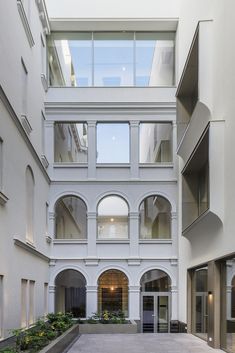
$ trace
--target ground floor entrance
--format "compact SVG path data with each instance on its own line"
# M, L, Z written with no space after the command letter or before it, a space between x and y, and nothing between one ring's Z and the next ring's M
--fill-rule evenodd
M141 296L141 310L142 316L141 325L143 333L165 333L169 332L169 298L170 298L169 294L163 293L158 293L144 292Z

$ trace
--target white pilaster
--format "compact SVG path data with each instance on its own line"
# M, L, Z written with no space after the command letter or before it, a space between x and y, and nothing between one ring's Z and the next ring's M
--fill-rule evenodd
M140 286L129 286L129 318L135 320L140 320Z
M88 179L94 180L95 179L96 179L96 136L96 121L88 121Z
M45 127L45 142L46 140L45 147L45 153L48 163L49 163L48 170L49 173L53 172L54 154L54 122L52 121L48 121L46 120L44 125Z
M88 317L93 315L93 313L97 312L98 308L97 307L98 295L97 297L98 291L97 286L88 286L87 284L86 289L86 316Z
M131 174L131 179L139 179L139 121L131 121L130 124L130 137L131 141L130 150L130 156Z
M48 310L49 314L51 312L55 312L55 296L56 286L52 285L50 287L49 285L49 290L48 305Z
M173 320L178 320L178 288L175 286L171 286L171 315L170 319Z
M139 213L137 212L130 212L129 215L129 224L130 242L130 258L138 258L139 256Z
M88 228L87 235L88 239L87 252L87 257L90 258L96 258L97 254L96 247L96 232L97 234L96 227L96 212L88 212L87 215L87 222Z

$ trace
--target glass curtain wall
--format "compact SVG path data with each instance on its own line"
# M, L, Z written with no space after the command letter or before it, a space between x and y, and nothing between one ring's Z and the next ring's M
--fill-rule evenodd
M97 87L140 86L172 86L174 83L174 48L175 32L84 32L62 33L57 32L48 36L48 50L49 82L50 86L89 87L93 86Z

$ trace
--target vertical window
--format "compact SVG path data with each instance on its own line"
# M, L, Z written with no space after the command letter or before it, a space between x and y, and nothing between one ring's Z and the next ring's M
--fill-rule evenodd
M193 318L194 316L194 332L199 336L207 340L208 324L208 273L208 269L209 268L206 267L195 270L194 275L194 296L193 301L194 305L193 307L194 313Z
M133 33L119 33L94 33L94 86L133 86L134 82L134 38Z
M54 158L55 162L66 163L87 163L88 157L88 149L87 128L87 124L83 123L74 123L56 123L54 127L55 131L54 136L55 140L54 142L55 150L54 148L55 153Z
M4 190L3 189L3 141L0 136L0 191Z
M45 121L45 117L42 111L41 116L41 140L42 148L41 148L43 156L45 153L45 125L44 127Z
M21 327L24 328L28 326L27 308L28 295L27 290L27 285L28 281L26 279L22 279L21 282Z
M128 239L128 206L126 202L122 198L118 196L108 196L101 200L98 206L98 239Z
M77 197L73 196L66 196L61 198L57 201L55 209L56 219L56 239L86 239L87 235L87 210L86 205L83 200Z
M139 211L140 213L140 239L150 240L153 239L171 239L171 208L170 204L167 200L160 196L155 195L147 198L141 203Z
M31 281L30 279L29 284L29 325L32 325L35 321L35 281Z
M44 74L45 74L46 70L46 66L45 61L46 60L45 55L46 55L45 50L45 46L44 39L41 33L40 37L41 41L41 73Z
M34 214L34 191L35 185L33 173L30 167L28 166L26 170L26 239L28 242L33 243L33 232Z
M98 123L97 126L97 163L129 163L129 123Z
M140 33L136 32L136 86L172 86L174 82L174 33L152 33L144 32Z
M4 307L3 294L3 277L4 276L0 275L0 340L3 336L3 311Z
M44 315L46 316L48 313L48 283L44 283Z
M168 163L172 162L172 123L141 123L140 126L140 163L146 163L157 164Z
M25 64L23 58L21 58L21 95L21 115L26 116L27 116L27 104L28 86L28 72Z
M48 230L49 222L49 205L46 201L45 213L45 217L46 231L46 235L50 234L49 233L49 228Z

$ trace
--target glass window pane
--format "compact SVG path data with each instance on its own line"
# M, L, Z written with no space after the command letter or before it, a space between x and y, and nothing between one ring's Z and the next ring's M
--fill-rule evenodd
M134 52L134 33L94 33L94 86L133 86L133 74L134 70L133 66Z
M129 163L129 124L125 123L101 123L97 125L97 163Z
M64 34L56 34L48 38L49 71L49 81L51 86L72 86L77 87L82 86L84 87L92 85L92 43L91 39L92 37L91 33L66 33Z
M121 198L117 196L111 196L105 198L99 203L98 208L98 239L128 239L128 206L125 201Z
M54 133L54 144L55 162L64 163L87 163L88 153L87 125L86 123L77 123L56 123Z
M62 198L57 201L55 210L56 216L56 239L86 239L87 231L87 209L85 204L82 200L77 197L73 196L67 196Z
M172 123L140 123L140 163L168 163L172 162Z
M169 86L173 85L174 81L174 33L140 33L136 32L136 86Z
M171 282L169 276L163 271L156 269L148 271L142 276L140 283L141 287L141 292L169 292L170 290L170 286Z
M207 339L208 316L208 290L207 286L208 276L208 271L207 267L203 268L202 268L195 271L195 309L194 307L195 313L195 327L194 329L196 334L205 339Z
M102 274L99 278L98 283L98 312L100 313L106 310L113 313L123 312L126 317L128 316L128 279L124 273L118 270L108 270Z
M170 239L171 237L170 205L170 203L165 199L161 197L156 195L157 196L152 196L147 198L141 203L140 208L140 239Z

